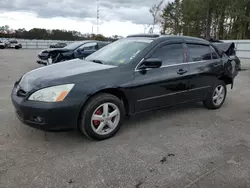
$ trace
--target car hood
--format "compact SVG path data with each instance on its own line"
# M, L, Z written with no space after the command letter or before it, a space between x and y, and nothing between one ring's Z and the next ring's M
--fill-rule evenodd
M76 59L68 61L66 61L58 64L54 64L49 66L44 67L33 70L25 74L21 79L19 83L19 86L26 92L33 90L51 86L61 84L71 83L74 82L76 77L81 80L84 78L82 77L79 78L79 74L80 75L91 73L91 74L94 72L113 68L117 67L115 66L100 64L84 60Z

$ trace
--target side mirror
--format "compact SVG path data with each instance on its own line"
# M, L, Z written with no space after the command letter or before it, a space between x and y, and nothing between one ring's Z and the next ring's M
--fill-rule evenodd
M162 65L162 61L160 59L156 58L149 58L145 60L144 60L142 64L141 68L160 68Z

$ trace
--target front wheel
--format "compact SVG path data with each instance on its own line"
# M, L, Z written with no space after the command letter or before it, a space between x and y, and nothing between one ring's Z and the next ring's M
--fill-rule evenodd
M204 106L209 109L219 109L223 104L226 98L227 92L227 88L224 82L223 81L219 81L218 83L214 85L214 86L208 94L206 99L203 102Z
M123 103L120 99L113 95L101 93L91 98L86 105L83 110L81 116L81 120L79 126L80 131L86 135L88 137L95 140L102 140L107 139L111 137L118 131L122 124L125 116L125 112Z

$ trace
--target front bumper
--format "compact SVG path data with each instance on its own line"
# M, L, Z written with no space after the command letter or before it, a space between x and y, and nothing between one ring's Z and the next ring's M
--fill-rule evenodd
M48 60L37 60L37 62L38 64L47 65L49 64Z
M55 131L69 129L76 129L78 121L78 116L80 112L82 103L79 101L66 101L51 103L47 102L29 101L22 97L17 96L13 89L11 96L13 105L14 105L17 117L19 118L19 120L25 124L35 128L47 131Z
M37 56L38 60L36 61L38 64L47 65L49 64L49 55L47 54L38 54Z

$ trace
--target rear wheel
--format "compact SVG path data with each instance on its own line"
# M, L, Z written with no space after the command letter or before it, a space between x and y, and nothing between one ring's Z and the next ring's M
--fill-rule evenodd
M79 126L80 131L83 133L88 137L95 140L102 140L107 139L111 137L118 131L124 120L125 114L124 105L123 107L123 102L115 96L114 95L102 93L95 96L91 98L84 108L81 115L81 120Z
M204 106L209 109L216 109L220 108L223 104L226 98L227 90L225 83L222 81L220 81L216 84L215 84L211 91L208 93L207 97L203 102Z

